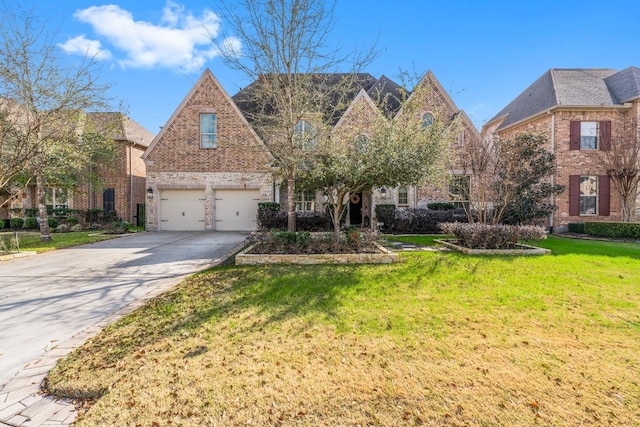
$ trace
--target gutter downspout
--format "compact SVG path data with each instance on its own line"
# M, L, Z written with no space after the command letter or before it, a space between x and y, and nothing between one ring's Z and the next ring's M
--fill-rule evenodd
M556 146L555 135L555 112L553 111L551 119L551 151L555 158L555 150ZM550 233L553 233L554 229L554 218L555 212L551 212L549 221L550 229ZM555 173L550 176L550 182L552 186L555 185ZM553 207L554 203L555 196L553 193L550 197L550 202ZM556 161L557 163L557 158Z

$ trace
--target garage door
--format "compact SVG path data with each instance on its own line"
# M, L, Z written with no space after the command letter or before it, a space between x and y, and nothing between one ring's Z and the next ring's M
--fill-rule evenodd
M257 228L256 221L258 204L260 200L260 194L259 190L215 190L215 226L216 230L254 230Z
M165 231L174 230L205 230L205 194L204 190L161 190L160 215L161 220L160 229Z

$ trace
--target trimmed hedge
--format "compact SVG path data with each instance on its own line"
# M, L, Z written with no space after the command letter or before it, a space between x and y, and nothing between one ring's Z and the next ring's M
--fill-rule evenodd
M440 223L457 222L467 222L467 216L464 209L434 210L430 209L395 209L391 211L386 206L382 212L385 216L381 230L385 232L412 234L410 233L431 234L440 234L441 230L439 226ZM377 206L376 208L376 215L380 214Z
M34 229L38 228L38 222L36 218L34 217L28 217L24 220L23 227L23 228L28 229Z
M585 233L595 236L618 238L640 238L640 223L603 222L588 222L584 224L585 228Z
M11 218L10 221L10 227L15 229L18 228L22 228L24 224L24 220L21 218Z
M472 249L510 249L520 241L525 240L535 240L546 239L546 232L544 227L536 226L517 226L497 224L488 224L476 223L472 224L464 223L445 223L440 225L442 230L446 233L454 235L457 238L460 245Z
M257 224L261 230L287 230L288 224L286 211L280 211L280 204L273 202L262 202L258 204ZM331 219L328 214L323 215L313 212L297 212L296 219L296 229L299 231L330 231L333 229Z
M569 223L568 226L568 230L569 232L585 234L585 223Z
M453 203L447 202L433 202L435 203L431 203L427 204L427 208L433 210L451 210L455 209L455 205Z

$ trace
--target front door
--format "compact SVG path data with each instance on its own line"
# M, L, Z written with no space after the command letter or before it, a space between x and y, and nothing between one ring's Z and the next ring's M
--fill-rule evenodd
M362 193L352 193L349 200L349 217L351 225L360 226L362 225L363 216L362 215L363 202L362 197Z

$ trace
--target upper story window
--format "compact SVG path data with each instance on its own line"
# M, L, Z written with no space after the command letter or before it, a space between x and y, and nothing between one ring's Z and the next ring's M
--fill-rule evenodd
M398 190L398 205L400 206L404 206L408 205L408 192L407 187L400 187Z
M302 150L315 150L317 146L317 128L313 125L306 121L302 120L298 121L294 127L294 143L296 147Z
M611 133L611 121L570 121L570 150L608 150L610 145Z
M200 147L205 149L216 148L217 146L217 115L212 113L200 114Z
M362 134L359 134L356 138L355 142L355 146L356 150L358 153L362 153L365 151L369 141L369 139L366 135Z
M422 116L422 126L425 128L432 125L434 121L434 118L432 114L428 113L424 113Z

